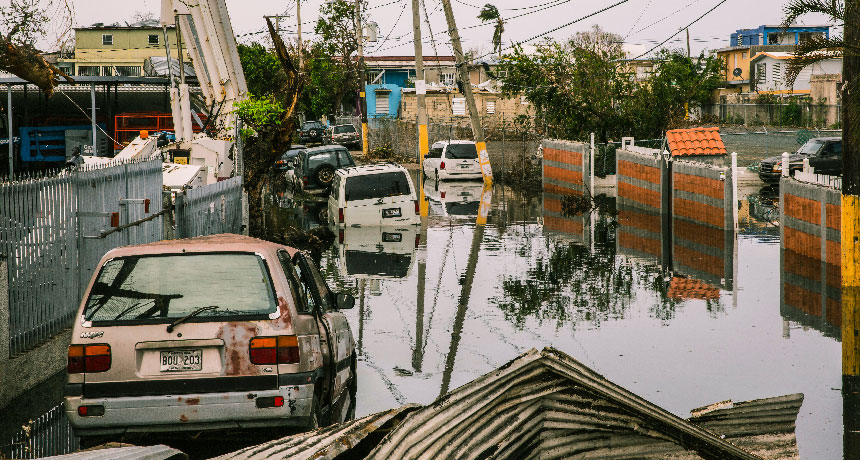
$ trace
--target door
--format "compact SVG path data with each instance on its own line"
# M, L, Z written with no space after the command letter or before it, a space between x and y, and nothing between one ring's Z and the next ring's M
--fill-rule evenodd
M325 404L332 402L340 395L348 382L350 377L350 365L353 346L351 331L343 314L336 309L335 296L325 282L314 262L302 253L295 253L293 260L308 298L313 301L315 314L320 330L321 347L324 358L324 392L325 398L321 401Z
M814 167L815 174L836 175L841 175L842 169L842 146L841 142L833 142L827 144L821 151L817 157L810 159L810 165Z

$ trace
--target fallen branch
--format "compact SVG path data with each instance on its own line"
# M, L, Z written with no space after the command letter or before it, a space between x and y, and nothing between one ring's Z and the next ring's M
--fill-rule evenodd
M9 72L38 87L46 93L47 97L51 96L56 85L60 83L61 77L68 82L75 82L72 78L60 69L46 61L39 51L30 45L16 45L0 33L0 70Z

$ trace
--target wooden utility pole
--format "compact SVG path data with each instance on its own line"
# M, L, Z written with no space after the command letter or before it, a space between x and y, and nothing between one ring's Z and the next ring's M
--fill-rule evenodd
M302 37L300 4L301 0L296 0L296 6L297 28L297 37L299 72L302 72L303 68L303 52Z
M860 0L845 0L843 67L843 89L842 106L843 174L841 208L841 236L842 332L843 383L844 453L846 459L860 458L860 53L856 45L860 40Z
M690 58L691 56L690 39L689 28L686 28L686 39L687 53L687 57Z
M420 216L424 217L428 216L429 208L428 204L424 196L423 179L423 162L429 150L428 121L426 109L426 84L423 60L423 49L421 39L421 25L419 12L420 8L420 0L412 0L413 30L413 36L416 70L415 83L417 110L418 150L420 200L419 206Z
M356 30L356 35L359 61L358 65L360 92L360 99L362 143L362 148L363 154L366 158L369 152L368 143L368 124L366 97L365 91L366 87L366 76L364 58L364 48L363 43L364 41L361 16L361 0L355 0Z
M450 0L442 0L444 10L455 57L459 80L463 91L470 117L472 129L477 147L484 182L488 184L492 184L492 172L486 147L486 143L482 128L480 121L480 117L475 103L469 76L468 65L463 52L459 34Z

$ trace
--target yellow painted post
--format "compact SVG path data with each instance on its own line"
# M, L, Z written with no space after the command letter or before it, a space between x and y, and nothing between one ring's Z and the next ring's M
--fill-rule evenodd
M420 217L427 217L429 213L429 206L424 191L424 181L427 179L424 177L423 166L423 162L429 150L429 139L427 125L425 124L419 124L418 128L419 140L419 160L418 164L419 170L419 185L420 191L419 196L420 200L419 205Z
M493 179L492 171L486 145L486 143L482 141L477 141L476 146L478 151L479 161L483 178L485 185L492 185Z
M860 459L860 197L853 195L842 195L841 208L841 271L842 293L841 297L842 315L842 351L843 397L844 451L846 459Z
M360 91L360 97L362 104L362 123L361 127L362 133L362 153L366 158L369 152L368 133L368 128L366 110L366 95L365 91Z

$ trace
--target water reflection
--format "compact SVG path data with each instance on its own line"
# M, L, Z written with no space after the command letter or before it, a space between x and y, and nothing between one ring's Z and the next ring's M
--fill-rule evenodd
M821 332L826 336L840 340L842 315L841 300L841 267L829 264L824 261L799 254L782 247L780 261L781 266L780 295L780 312L785 321L783 335L789 337L793 323L803 327L810 327Z

